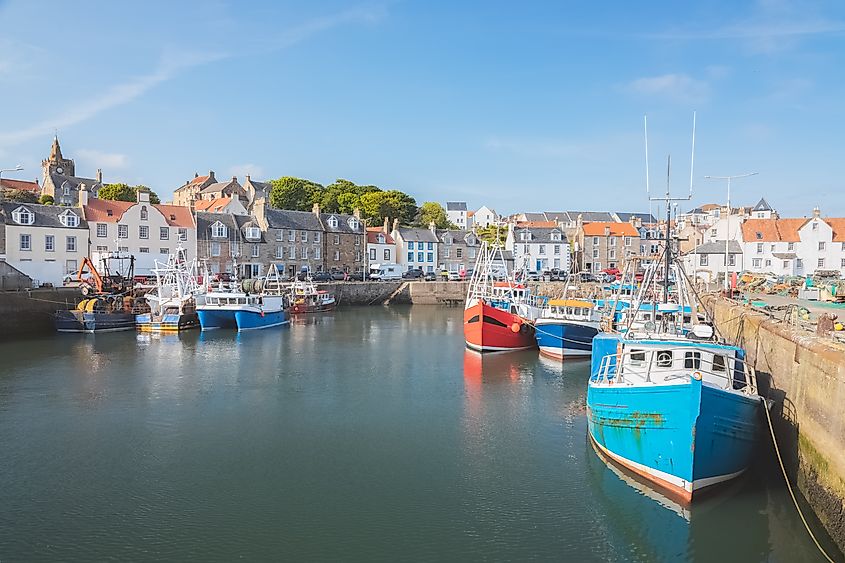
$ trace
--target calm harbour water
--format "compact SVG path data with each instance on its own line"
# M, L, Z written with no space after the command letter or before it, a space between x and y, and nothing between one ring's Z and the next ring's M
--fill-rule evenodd
M765 452L765 461L740 483L685 510L604 465L587 440L584 406L588 363L554 364L529 351L481 357L464 349L460 309L418 308L354 308L295 322L291 327L237 335L232 332L193 333L158 338L126 333L86 336L60 335L0 345L0 561L63 560L331 560L814 561L819 559Z

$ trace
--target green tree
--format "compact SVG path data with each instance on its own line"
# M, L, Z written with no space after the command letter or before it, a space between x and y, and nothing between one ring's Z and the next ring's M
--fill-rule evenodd
M133 202L137 200L136 192L132 187L124 183L105 184L99 191L98 196L99 198L108 200Z
M361 204L361 196L353 192L342 192L337 197L337 212L342 213L349 214L353 213L356 208L360 208Z
M416 201L410 196L398 190L374 191L363 194L360 198L360 206L363 216L367 218L371 224L380 224L386 216L389 220L398 219L403 224L410 224L414 221L417 211Z
M54 205L54 197L48 194L44 194L40 197L39 201L41 204L48 205Z
M497 241L503 245L507 237L507 228L502 226L502 227L491 225L492 226L476 229L476 234L478 238L491 244L497 242Z
M320 202L321 195L325 188L321 185L306 179L285 176L271 181L270 203L274 207L282 209L305 211L311 211L314 202Z
M428 227L432 221L437 229L458 228L449 221L444 208L438 202L424 202L420 207L418 212L416 224L421 227Z
M10 201L22 203L38 203L39 197L34 193L27 190L5 189L4 191L4 197Z

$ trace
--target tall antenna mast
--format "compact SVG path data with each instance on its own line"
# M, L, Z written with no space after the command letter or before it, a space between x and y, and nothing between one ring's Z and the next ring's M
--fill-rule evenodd
M645 146L646 182L647 196L649 199L649 222L652 218L652 208L650 194L649 168L648 149L647 117L648 115L644 115L644 132Z
M694 158L695 150L695 143L696 121L696 113L694 110L693 115L692 142L691 156L690 177L690 181L689 192L690 198L692 197L693 189Z

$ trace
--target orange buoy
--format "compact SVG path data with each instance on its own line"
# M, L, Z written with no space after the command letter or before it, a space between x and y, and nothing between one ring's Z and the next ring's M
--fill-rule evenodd
M512 332L517 333L520 331L520 324L516 322L514 322L511 326L511 328Z

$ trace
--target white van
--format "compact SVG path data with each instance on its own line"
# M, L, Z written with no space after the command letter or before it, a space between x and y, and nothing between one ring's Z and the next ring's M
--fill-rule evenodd
M400 266L394 263L386 263L382 264L370 264L369 278L373 280L398 280L402 279L402 272Z

